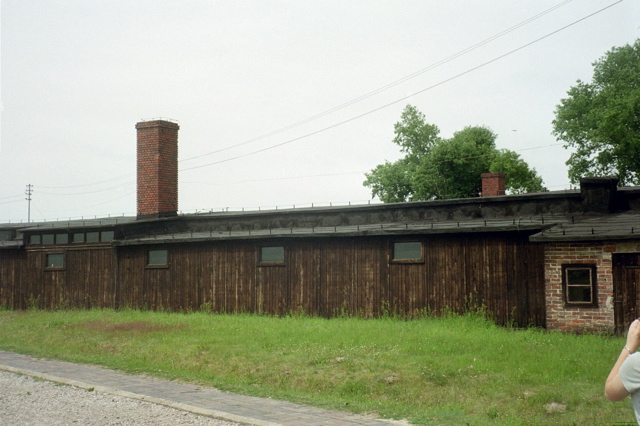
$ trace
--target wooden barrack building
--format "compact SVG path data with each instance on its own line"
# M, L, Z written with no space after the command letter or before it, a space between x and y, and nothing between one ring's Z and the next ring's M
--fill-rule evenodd
M206 309L215 312L250 312L279 315L294 312L329 317L342 314L375 317L387 312L401 314L457 312L482 306L492 313L497 322L575 331L621 329L639 314L637 285L640 268L640 188L618 188L614 178L585 178L577 190L505 196L503 175L483 174L485 190L482 198L351 206L301 208L282 210L177 215L177 124L165 120L137 123L138 169L138 216L39 223L0 224L0 305L13 309L37 308L139 308L181 311Z

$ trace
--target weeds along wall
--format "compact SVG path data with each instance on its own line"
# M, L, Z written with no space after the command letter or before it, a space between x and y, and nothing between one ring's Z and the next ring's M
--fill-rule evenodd
M63 308L122 307L179 311L197 310L205 306L216 312L249 312L278 315L298 312L327 317L346 314L373 317L389 312L401 315L429 312L436 314L448 311L460 312L480 307L489 311L498 323L507 324L545 326L545 307L542 245L529 243L527 232L502 232L452 235L420 235L329 238L307 238L211 241L173 244L89 247L79 248L56 246L55 252L64 252L66 260L64 268L46 268L46 255L55 249L0 250L0 304L17 309L33 306L49 309ZM398 241L421 242L423 249L422 258L405 261L393 261L393 243ZM260 249L274 245L285 248L282 262L260 263ZM149 265L149 250L167 250L167 262L163 265Z

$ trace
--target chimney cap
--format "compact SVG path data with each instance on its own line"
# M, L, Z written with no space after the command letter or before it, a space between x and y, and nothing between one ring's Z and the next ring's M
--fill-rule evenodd
M152 119L144 119L139 122L135 125L136 129L152 127L165 127L170 128L179 129L179 125L178 121L166 118L156 118Z

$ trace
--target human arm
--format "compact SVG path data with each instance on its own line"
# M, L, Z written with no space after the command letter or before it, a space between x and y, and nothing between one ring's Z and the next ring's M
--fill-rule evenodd
M640 320L636 319L630 325L625 346L622 350L608 377L607 377L605 385L605 396L612 401L619 401L627 397L630 394L624 386L619 374L620 368L629 355L637 350L640 346Z

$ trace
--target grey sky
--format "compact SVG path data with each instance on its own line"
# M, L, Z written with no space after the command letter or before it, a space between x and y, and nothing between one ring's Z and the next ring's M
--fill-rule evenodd
M433 1L74 1L1 0L1 69L0 222L27 220L27 204L24 193L27 183L33 184L32 220L135 214L135 122L163 116L179 122L180 167L179 208L183 211L302 206L367 201L371 194L362 184L363 174L385 160L395 160L401 155L392 141L393 125L408 102L414 105L447 137L468 125L486 125L498 134L497 147L515 150L540 173L550 190L569 187L565 163L569 153L550 135L554 108L577 79L590 80L593 62L611 48L633 42L640 34L640 4L637 0L511 1L481 0ZM557 5L555 10L495 40L395 86L325 116L245 144L255 138L303 121L442 61ZM609 6L613 6L551 36L486 65L480 66Z

